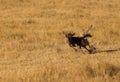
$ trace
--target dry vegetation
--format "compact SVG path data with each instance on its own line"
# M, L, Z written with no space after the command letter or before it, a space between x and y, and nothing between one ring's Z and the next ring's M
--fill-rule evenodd
M0 0L0 82L120 82L120 24L120 0ZM97 49L102 50L101 52L93 54L82 54L80 51L76 52L71 48L69 47L63 34L61 33L64 31L71 31L76 32L78 36L87 28L91 25L92 23L94 27L90 32L93 36L93 38L89 39L91 43L96 45Z

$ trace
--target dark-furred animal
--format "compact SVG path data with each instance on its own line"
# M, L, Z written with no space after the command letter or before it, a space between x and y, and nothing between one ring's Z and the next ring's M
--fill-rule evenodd
M74 47L79 46L80 50L82 47L85 48L89 53L89 49L86 47L89 46L90 48L90 44L87 38L89 37L93 37L92 36L91 34L85 34L82 36L78 37L74 36L76 34L74 33L69 33L65 34L65 35L68 40L68 44L72 47Z

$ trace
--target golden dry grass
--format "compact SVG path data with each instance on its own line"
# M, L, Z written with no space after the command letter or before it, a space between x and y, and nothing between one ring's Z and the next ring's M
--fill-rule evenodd
M120 82L120 50L119 52L120 46L120 9L119 0L0 0L0 82ZM95 27L89 32L94 36L90 40L91 44L95 44L96 48L102 50L118 50L116 51L108 52L104 52L92 54L82 54L80 51L76 52L71 48L70 48L66 42L66 39L62 33L64 31L68 32L71 31L76 32L78 36L88 28L91 24Z

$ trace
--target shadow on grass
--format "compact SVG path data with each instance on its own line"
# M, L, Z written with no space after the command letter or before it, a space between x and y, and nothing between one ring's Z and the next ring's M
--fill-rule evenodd
M101 53L105 52L109 53L113 52L120 51L120 48L116 48L118 49L114 49L102 50L97 50L93 53L95 54L96 53Z

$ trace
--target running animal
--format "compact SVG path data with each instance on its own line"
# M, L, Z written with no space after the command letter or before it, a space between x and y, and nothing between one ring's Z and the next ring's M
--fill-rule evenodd
M72 47L74 47L79 46L80 50L82 47L85 48L90 54L91 52L87 47L87 45L90 49L90 44L87 38L89 37L93 37L92 36L91 34L84 34L83 36L77 37L73 36L76 34L74 33L69 33L65 34L65 36L68 40L68 44Z

